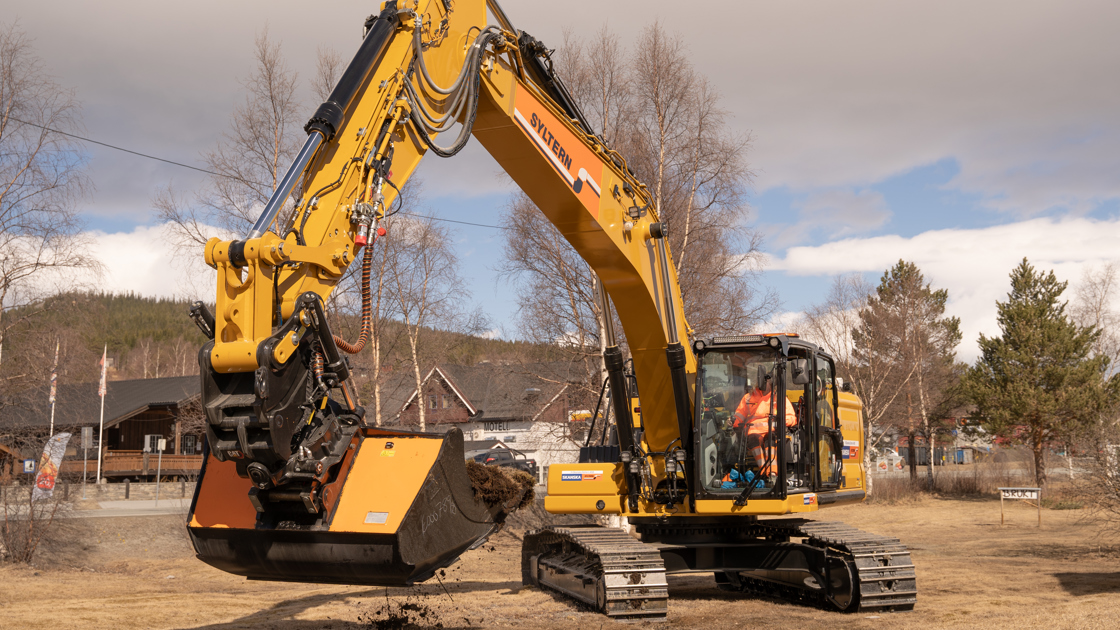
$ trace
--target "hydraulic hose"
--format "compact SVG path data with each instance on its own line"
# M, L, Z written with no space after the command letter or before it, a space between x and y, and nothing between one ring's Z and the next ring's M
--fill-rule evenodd
M372 261L372 243L365 248L362 266L362 272L360 285L362 304L362 311L360 331L356 344L351 344L337 335L333 335L334 340L339 349L349 354L357 354L364 348L370 336L372 323L372 302L370 286Z
M466 144L469 138L477 112L482 58L486 47L493 41L503 36L500 30L490 27L479 33L467 54L463 67L453 84L446 89L436 85L428 73L424 60L418 29L415 46L415 59L410 75L419 71L421 89L425 94L419 95L409 80L405 82L405 94L414 115L412 119L417 134L426 147L441 157L449 157L459 152ZM427 89L446 97L444 114L437 116L428 111L424 105ZM452 145L448 147L437 145L430 136L449 130L461 119L462 129Z

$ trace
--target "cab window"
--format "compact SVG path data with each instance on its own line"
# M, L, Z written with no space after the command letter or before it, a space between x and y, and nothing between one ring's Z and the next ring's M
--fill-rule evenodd
M815 381L816 393L816 421L822 426L828 428L835 428L835 396L832 363L823 357L817 357L817 372Z

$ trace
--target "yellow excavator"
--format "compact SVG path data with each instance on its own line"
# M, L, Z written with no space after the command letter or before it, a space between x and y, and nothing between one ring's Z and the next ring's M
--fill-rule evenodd
M306 124L307 139L250 232L243 239L208 242L204 259L218 274L215 312L197 302L191 316L210 339L199 355L207 433L205 462L188 517L188 530L200 560L249 579L398 586L420 583L493 535L519 500L487 502L468 477L459 430L439 435L371 427L352 389L345 354L360 351L369 335L369 256L384 219L399 210L399 191L427 152L451 158L474 136L597 273L601 310L618 314L632 361L629 375L609 316L605 318L607 380L611 393L614 439L582 449L579 463L550 466L545 501L549 513L623 516L629 527L549 527L524 536L522 581L552 590L615 617L654 618L667 615L667 573L714 572L718 587L851 611L911 609L916 601L915 573L907 549L897 541L837 523L806 520L801 515L865 498L861 404L839 381L830 355L792 333L705 337L688 328L666 233L649 190L590 126L552 67L548 48L512 25L495 0L394 0L366 21L364 40L331 94ZM331 333L323 303L351 264L362 257L363 317L359 341L352 345Z

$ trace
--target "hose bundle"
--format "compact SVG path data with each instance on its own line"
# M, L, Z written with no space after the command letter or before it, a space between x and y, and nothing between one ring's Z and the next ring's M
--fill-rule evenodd
M454 83L446 88L437 85L427 70L423 54L424 45L421 39L422 22L418 15L414 33L414 60L410 74L419 68L422 89L444 96L445 109L442 115L432 114L424 105L424 100L417 93L410 80L404 82L405 96L413 114L412 118L419 137L426 147L441 157L452 157L467 144L477 112L483 53L487 46L504 36L500 28L491 26L481 30L469 49L463 66ZM449 130L462 117L463 123L459 135L451 146L445 147L435 143L430 136Z

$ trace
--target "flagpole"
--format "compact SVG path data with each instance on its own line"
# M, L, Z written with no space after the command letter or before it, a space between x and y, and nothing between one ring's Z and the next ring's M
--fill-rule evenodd
M99 392L101 399L100 426L99 425L97 456L97 470L95 483L100 485L101 476L102 454L104 450L103 441L104 417L104 411L105 397L107 388L106 383L106 371L107 343L103 351L101 379L99 388Z

